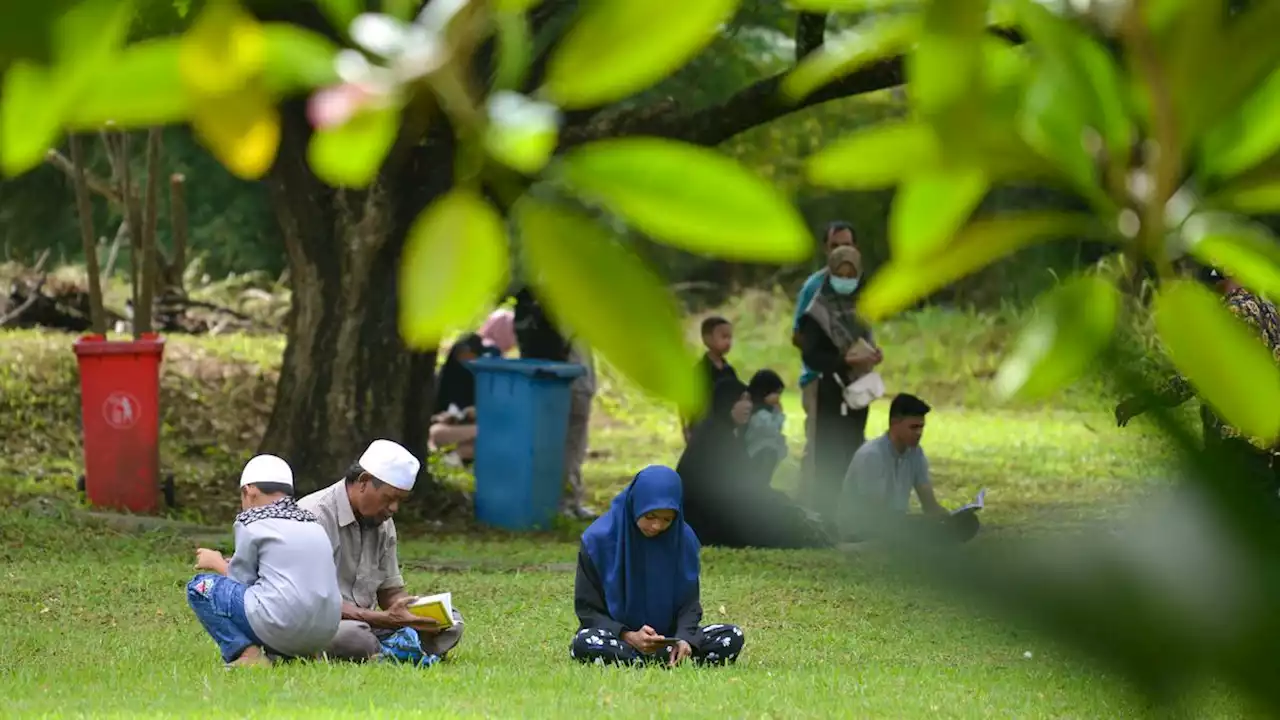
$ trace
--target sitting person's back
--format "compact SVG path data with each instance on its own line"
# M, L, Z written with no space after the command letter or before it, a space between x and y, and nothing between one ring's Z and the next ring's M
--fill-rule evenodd
M267 662L270 653L290 657L310 657L322 651L336 634L341 617L342 597L338 584L333 548L325 531L310 512L298 507L292 496L292 474L286 462L276 456L262 455L250 460L241 476L242 511L235 520L235 554L228 562L218 552L201 548L197 556L197 567L215 573L197 575L188 586L188 600L200 621L219 645L225 662L244 664Z
M477 334L468 334L457 340L450 349L437 377L435 401L429 431L429 447L435 451L448 451L447 460L456 463L470 462L474 456L474 446L477 435L475 407L476 397L476 378L466 364L485 354L485 346L482 338Z
M716 385L709 415L695 429L689 444L681 457L677 470L684 482L686 518L704 545L735 547L771 547L784 548L824 546L829 544L821 528L784 494L768 486L748 455L744 435L751 409L747 386L735 380L724 380Z

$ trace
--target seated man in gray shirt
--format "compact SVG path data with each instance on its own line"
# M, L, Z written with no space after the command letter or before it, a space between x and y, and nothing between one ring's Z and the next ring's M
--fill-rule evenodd
M889 414L889 427L885 434L862 445L854 455L844 481L840 505L840 529L842 538L851 543L900 531L905 524L922 526L927 540L947 542L966 542L977 533L978 521L975 512L961 512L953 516L938 503L931 485L928 462L920 443L930 406L919 398L908 394L899 394L892 401ZM907 516L912 491L919 497L923 516Z
M442 630L435 621L412 614L406 606L416 598L408 593L398 563L396 530L392 517L401 503L409 497L421 464L405 447L388 440L375 440L343 479L302 499L298 504L315 514L328 535L337 558L337 578L343 601L340 627L324 654L333 659L365 660L380 656L427 666L439 661L462 639L463 619L456 609L453 613L454 625Z
M197 575L187 586L188 602L199 620L218 646L224 661L235 666L270 664L272 656L310 657L327 647L336 634L341 616L342 597L338 587L332 548L316 517L293 502L293 473L283 458L261 454L247 462L239 482L243 509L234 524L235 552L229 563L217 550L198 549L196 567L210 572Z

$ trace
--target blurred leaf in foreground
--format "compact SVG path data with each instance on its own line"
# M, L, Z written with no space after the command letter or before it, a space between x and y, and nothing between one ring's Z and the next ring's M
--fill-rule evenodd
M525 197L515 206L529 279L556 324L582 339L643 390L676 404L686 415L700 412L705 390L701 376L694 372L694 359L685 343L681 314L671 294L647 265L613 238L600 224L577 212Z
M584 197L603 204L656 239L689 251L739 260L794 264L808 258L814 245L803 218L774 186L733 160L714 150L658 138L626 138L598 141L576 148L564 157L553 172Z
M548 98L565 108L574 109L603 105L623 98L653 85L683 65L711 41L737 10L739 0L597 0L586 4L567 34L556 46L548 64L545 89Z
M1280 368L1271 352L1260 339L1257 329L1246 324L1228 310L1217 296L1201 285L1192 281L1178 280L1161 289L1156 299L1155 312L1156 327L1173 363L1197 391L1202 401L1207 402L1221 418L1248 435L1274 442L1280 433Z
M1112 340L1120 308L1120 294L1113 284L1098 276L1085 276L1072 279L1047 293L1038 303L1035 316L1021 334L1011 355L1002 365L995 380L996 391L1004 397L1016 396L1030 400L1045 398L1070 384L1087 370Z
M1197 215L1187 220L1183 228L1184 235L1188 237L1190 253L1205 264L1220 268L1247 288L1272 299L1280 298L1280 243L1264 226L1236 217L1219 218L1211 216Z
M1040 241L1054 238L1097 235L1100 229L1092 217L1081 214L1035 211L1009 213L995 218L976 220L960 231L952 242L939 252L917 263L892 261L872 276L858 303L859 314L874 321L907 309L948 284L966 276L1018 250Z
M401 336L409 347L421 350L433 349L448 332L467 326L486 310L508 281L509 255L505 225L498 211L476 193L456 188L430 205L415 221L410 229L399 268L399 324Z

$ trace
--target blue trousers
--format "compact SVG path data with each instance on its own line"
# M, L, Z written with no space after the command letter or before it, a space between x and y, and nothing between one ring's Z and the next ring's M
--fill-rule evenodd
M246 586L228 577L215 574L201 574L195 576L187 585L187 599L195 615L218 646L224 662L229 663L235 660L250 646L262 644L253 632L245 613L244 597Z

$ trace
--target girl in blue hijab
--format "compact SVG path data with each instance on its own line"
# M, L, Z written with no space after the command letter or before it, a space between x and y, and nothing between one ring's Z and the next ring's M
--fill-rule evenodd
M575 584L575 610L581 625L571 646L571 656L582 663L625 664L660 661L674 667L689 658L700 664L726 664L736 660L744 645L743 631L735 625L717 624L701 627L699 542L693 530L684 522L681 478L670 467L650 466L639 472L628 487L615 498L608 512L597 520L583 533Z

